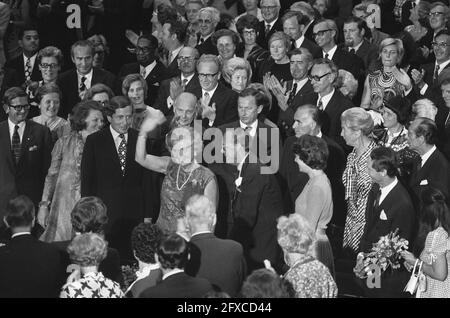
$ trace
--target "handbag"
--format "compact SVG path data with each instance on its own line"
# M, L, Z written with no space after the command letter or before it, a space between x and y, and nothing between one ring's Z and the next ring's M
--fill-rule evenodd
M409 292L411 295L415 294L418 288L419 284L419 277L421 276L422 272L422 268L423 262L417 259L415 263L414 267L412 271L411 276L407 284L404 289L405 292Z

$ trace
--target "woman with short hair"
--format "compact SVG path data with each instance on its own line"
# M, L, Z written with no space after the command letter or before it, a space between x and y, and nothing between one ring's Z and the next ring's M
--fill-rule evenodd
M250 83L252 75L252 71L249 63L245 59L238 57L233 57L225 62L222 68L222 77L226 83L230 85L232 89L238 93L242 92Z

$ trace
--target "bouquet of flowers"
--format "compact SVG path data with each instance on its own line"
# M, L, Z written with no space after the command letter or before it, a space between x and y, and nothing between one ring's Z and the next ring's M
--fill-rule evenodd
M368 276L373 274L372 270L374 266L380 268L381 272L385 272L390 266L392 270L400 268L401 252L407 250L409 242L398 236L398 228L394 231L385 236L380 237L379 241L375 243L369 253L358 253L356 265L353 270L356 276L360 278L367 278Z

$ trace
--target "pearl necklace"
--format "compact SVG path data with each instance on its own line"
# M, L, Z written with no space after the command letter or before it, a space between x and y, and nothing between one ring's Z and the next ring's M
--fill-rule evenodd
M185 185L186 185L190 178L192 174L195 169L195 168L191 170L188 177L185 182L181 185L181 187L178 186L179 182L179 174L181 167L181 165L179 165L177 173L176 184L177 189L180 191L182 190Z

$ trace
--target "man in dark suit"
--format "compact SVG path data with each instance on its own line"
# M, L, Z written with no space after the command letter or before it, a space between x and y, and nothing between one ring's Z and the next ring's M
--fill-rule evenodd
M15 71L17 75L18 85L21 86L29 83L32 81L39 81L43 79L36 59L39 48L39 35L36 27L34 26L28 25L23 28L20 28L19 37L19 45L22 49L22 54L6 62L4 67L7 69L11 69Z
M162 60L163 64L167 67L167 73L166 77L171 78L180 75L180 70L178 66L178 62L177 58L180 52L184 46L183 44L185 40L186 36L186 30L187 26L185 23L178 21L168 21L162 26L161 37L162 43L165 50L165 55Z
M51 136L49 129L31 120L26 120L29 108L28 97L24 90L18 87L14 87L7 90L3 98L4 109L8 116L8 120L0 123L0 219L4 214L4 210L9 200L21 194L28 196L37 207L41 199L45 180L51 160L52 143ZM0 228L0 236L4 234Z
M198 42L196 47L195 47L198 51L200 56L206 54L218 55L218 51L216 46L212 42L212 36L217 26L220 21L220 11L213 7L206 7L199 10L199 16L198 21L200 28L200 33L198 37Z
M399 236L411 242L416 216L411 199L407 191L397 178L397 169L396 154L391 148L383 147L373 149L369 157L368 168L368 172L374 183L368 198L366 209L366 222L363 235L361 239L360 248L361 252L369 252L374 243L378 242L379 238L386 235L398 229Z
M308 17L304 15L300 12L293 11L289 11L282 17L283 28L283 32L290 36L292 40L292 49L305 48L311 53L314 59L322 57L322 49L315 43L306 38L303 34L303 31L306 25L310 22Z
M197 96L201 96L201 88L198 77L196 74L196 62L199 57L198 52L195 48L187 47L183 47L179 53L177 59L178 67L181 72L181 75L162 81L161 86L159 90L158 95L153 107L162 111L166 117L167 117L173 114L173 108L174 102L182 92L189 92Z
M189 252L188 243L182 237L177 234L170 234L162 240L158 250L158 259L161 265L161 269L163 273L162 281L156 285L145 290L140 294L140 298L202 298L207 293L212 290L212 286L210 282L204 278L192 277L186 274L184 270L189 258Z
M441 152L436 148L435 144L437 137L437 126L430 118L417 117L410 125L408 129L408 140L410 149L415 151L421 156L413 164L413 168L409 184L415 209L420 209L421 198L421 194L424 189L428 187L433 187L438 189L446 196L447 204L450 200L449 186L450 178L450 171L449 162Z
M246 134L243 129L238 128L233 132L227 132L223 142L226 164L220 163L213 164L209 166L218 178L220 196L219 201L218 225L215 230L219 237L225 237L241 243L243 247L249 273L255 269L264 267L263 261L267 258L276 268L280 269L282 264L281 251L277 242L277 233L276 226L277 218L283 214L283 202L278 182L270 167L266 167L254 161L254 155L249 154L246 138Z
M328 59L319 59L314 61L310 74L310 79L315 93L318 94L317 106L319 109L324 111L322 115L322 132L327 136L333 139L345 149L347 148L345 142L341 136L341 114L349 108L354 107L352 102L348 98L344 97L340 91L334 88L335 83L337 79L338 69L336 65Z
M450 77L442 81L440 86L441 88L441 93L444 103L439 105L435 120L438 130L438 137L437 146L440 151L445 155L448 160L450 160Z
M4 220L8 227L11 228L12 236L11 241L5 246L0 247L0 298L57 298L63 283L62 268L60 262L60 255L57 248L48 243L41 242L30 234L35 222L35 208L32 201L24 195L21 195L9 202L5 210L6 214Z
M195 195L188 200L186 204L186 224L190 234L190 248L191 256L186 267L186 273L192 276L204 278L234 298L239 292L246 274L246 266L242 246L238 243L232 240L225 240L217 238L213 233L216 222L216 218L215 205L205 196ZM226 255L226 262L224 262L224 255Z
M161 81L167 78L167 69L161 62L156 60L155 53L158 46L158 40L152 35L143 34L139 37L136 48L136 52L137 62L124 65L121 69L118 76L118 86L116 91L121 92L122 82L126 75L138 73L146 80L148 88L147 97L145 101L146 105L150 106L154 105Z
M109 127L91 135L86 139L81 164L81 196L96 196L102 199L108 209L108 223L105 230L106 237L111 246L119 251L123 263L133 259L131 253L130 236L132 229L144 219L144 205L143 180L144 170L134 159L138 132L130 128L132 116L132 107L129 100L122 96L117 96L111 99L106 109Z
M224 85L219 82L220 76L220 62L217 56L209 55L202 55L197 63L197 71L201 88L200 94L196 96L200 100L202 109L202 117L205 122L205 126L216 127L233 121L238 118L237 109L237 102L238 94L234 91L225 87Z
M66 118L76 104L81 101L87 90L95 84L100 83L104 84L111 88L114 88L115 80L115 76L111 73L105 70L93 67L93 58L95 50L91 42L90 41L82 40L73 44L71 48L71 56L76 68L66 71L59 76L57 83L62 92L61 105L59 112L59 116Z
M281 6L279 0L262 0L260 4L261 12L263 17L263 21L260 21L258 33L256 41L258 45L267 50L268 48L268 42L270 38L275 32L279 31L283 31L283 25L281 20L279 16Z

